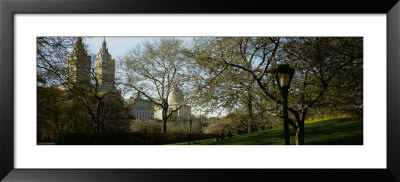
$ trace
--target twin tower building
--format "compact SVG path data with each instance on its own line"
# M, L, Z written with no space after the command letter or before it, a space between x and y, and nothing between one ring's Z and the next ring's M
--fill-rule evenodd
M91 58L84 47L81 37L78 37L77 41L72 51L70 56L67 57L67 81L76 83L85 88L97 88L98 91L110 93L118 93L115 86L115 61L109 53L105 39L103 41L102 46L96 57L95 66L94 70L92 70L92 63ZM148 100L140 97L140 93L136 98L125 100L126 105L129 107L130 113L138 119L155 119L162 120L161 110ZM183 101L184 97L182 92L178 87L174 87L169 97L169 102L172 108L176 107ZM184 105L173 115L181 117L189 118L191 114L191 106ZM94 78L94 83L92 82L92 78Z
M79 84L84 87L88 87L90 85L94 85L98 91L107 92L116 92L115 81L115 61L109 53L107 48L105 38L99 52L96 57L95 68L94 73L92 70L92 65L91 56L89 56L83 45L81 36L79 37L75 46L71 53L71 55L67 57L67 72L68 80ZM94 78L95 82L91 83L92 78Z

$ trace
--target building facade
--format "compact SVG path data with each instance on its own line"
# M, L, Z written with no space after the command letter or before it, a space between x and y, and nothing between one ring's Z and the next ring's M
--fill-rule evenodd
M146 99L141 98L139 93L136 98L131 98L125 101L126 104L128 105L130 114L132 114L137 119L154 119L154 104L150 101Z
M179 117L187 119L189 119L191 115L191 108L189 105L183 104L184 100L184 96L182 91L176 86L174 86L171 91L168 98L168 102L170 106L169 105L169 110L174 110L178 108L180 108L179 109L171 115L174 117ZM162 109L159 107L155 106L154 113L154 118L158 120L162 120Z
M82 39L83 38L79 37L72 51L70 56L67 57L67 68L66 70L67 74L68 82L73 82L78 83L82 86L88 88L91 83L91 58L86 51L82 42Z
M67 77L69 82L74 82L85 88L95 88L92 81L93 76L92 75L91 62L92 64L91 58L84 47L81 37L78 37L77 41L72 51L70 56L67 57ZM99 83L98 84L98 91L107 92L116 92L115 81L115 60L113 60L111 55L109 54L105 39L104 40L99 52L96 57L95 72L96 78L95 82Z
M99 87L99 90L106 92L115 92L116 88L115 87L115 61L109 53L108 50L105 39L104 40L101 47L99 52L96 57L96 67L95 71L96 75L96 79L98 83Z

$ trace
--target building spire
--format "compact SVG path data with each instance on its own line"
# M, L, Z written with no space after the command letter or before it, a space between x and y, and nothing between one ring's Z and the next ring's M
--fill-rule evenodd
M82 37L78 37L77 40L77 41L73 50L71 54L80 55L85 55L86 57L87 53L85 49L82 41Z
M77 40L77 44L82 44L82 37L78 37Z
M102 46L102 50L105 51L107 50L106 45L106 41L104 36Z
M108 51L107 44L105 38L106 37L103 37L103 41L99 52L96 57L96 70L97 78L99 82L100 89L107 92L112 91L116 91L115 86L115 60L112 59L112 57Z

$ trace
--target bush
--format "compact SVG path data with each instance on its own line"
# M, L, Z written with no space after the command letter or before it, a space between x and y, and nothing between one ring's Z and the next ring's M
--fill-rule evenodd
M218 118L211 118L211 119L208 125L202 128L204 133L217 133L222 132L226 134L229 130L234 134L243 134L248 133L248 127L250 120L247 114L241 113L232 113L227 116ZM262 131L262 130L271 129L272 127L276 127L281 125L281 119L276 117L265 117L258 114L253 116L253 119L251 128L251 132Z
M158 145L176 143L183 142L187 142L187 133L111 133L109 134L101 135L97 136L97 140L93 135L83 134L67 134L59 136L56 142L57 145L91 145L95 144L102 145ZM214 134L193 134L196 140L200 140L214 138L217 136Z
M147 132L151 132L152 133L157 132L161 132L162 123L155 120L145 119L141 119L143 120L131 120L130 125L128 130L129 132L138 133L144 133L145 127L146 125L146 128Z
M57 144L66 145L84 145L93 144L94 142L94 136L86 134L66 134L58 136L55 143Z

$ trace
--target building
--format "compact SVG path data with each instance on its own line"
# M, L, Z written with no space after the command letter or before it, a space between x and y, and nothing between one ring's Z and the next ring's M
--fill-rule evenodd
M91 58L87 53L83 45L81 36L79 37L76 44L72 51L70 56L67 57L67 76L68 80L66 81L78 83L82 86L86 88L88 88L91 82Z
M189 119L191 115L191 108L189 105L183 104L184 100L184 96L182 91L176 86L174 86L171 91L168 98L169 108L170 110L174 110L180 107L177 111L172 114L173 117L179 117ZM162 120L162 109L159 107L155 106L154 118L158 120Z
M69 82L73 82L77 83L84 88L95 88L92 81L91 58L86 51L82 42L82 38L79 36L73 50L72 49L71 55L67 57L67 77ZM104 40L99 52L96 57L96 63L95 68L96 78L98 85L98 91L107 92L112 92L116 93L115 80L115 60L113 60L111 55L109 54L105 39Z
M141 98L139 92L136 98L131 98L127 100L125 100L125 105L126 103L129 108L129 110L130 114L134 115L136 119L154 119L154 104L150 101L146 99Z
M99 90L106 92L114 92L116 91L115 84L115 61L109 53L106 44L105 37L99 52L96 57L96 71L95 69L96 77L97 81L99 85Z

